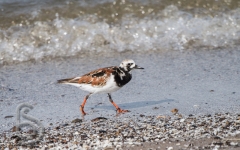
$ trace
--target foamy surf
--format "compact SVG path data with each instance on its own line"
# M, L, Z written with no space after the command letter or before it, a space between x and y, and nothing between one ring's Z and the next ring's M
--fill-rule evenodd
M194 49L211 49L216 48L239 47L240 41L240 9L238 8L223 12L217 12L212 16L208 14L200 13L193 13L180 9L174 5L168 5L163 9L151 14L152 8L144 9L140 12L141 16L135 16L136 12L132 13L128 13L118 14L114 13L110 15L110 18L118 18L114 21L110 22L109 15L105 17L90 13L85 12L81 15L76 17L69 17L63 16L59 13L55 13L54 19L35 19L41 15L42 11L36 11L28 12L31 17L23 23L13 23L9 26L0 28L0 64L28 61L31 60L40 60L44 58L67 57L87 53L104 53L130 51L136 52L155 51L170 51L175 50L182 51ZM147 3L143 6L146 7Z

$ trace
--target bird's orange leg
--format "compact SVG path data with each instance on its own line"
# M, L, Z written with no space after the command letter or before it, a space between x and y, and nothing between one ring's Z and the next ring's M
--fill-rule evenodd
M116 109L117 113L121 113L130 112L129 110L124 110L119 107L118 106L112 99L110 94L108 92L109 100L112 104L113 104Z
M84 100L80 106L80 110L82 114L82 115L86 115L85 110L84 112L84 107L86 103L87 100L91 94L91 93L87 95L84 99Z

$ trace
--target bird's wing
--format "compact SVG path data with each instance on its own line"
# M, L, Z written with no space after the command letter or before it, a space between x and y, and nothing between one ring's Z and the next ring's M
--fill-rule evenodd
M90 84L94 86L101 86L105 85L111 74L115 71L117 67L105 67L107 68L103 68L92 71L80 77L76 77L72 78L58 80L58 83L69 83L86 84Z

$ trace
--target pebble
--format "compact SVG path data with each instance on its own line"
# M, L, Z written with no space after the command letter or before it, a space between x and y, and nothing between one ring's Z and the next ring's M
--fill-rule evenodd
M71 123L81 123L82 121L82 119L76 118L78 119L74 119Z
M236 142L230 142L230 145L233 146L237 146L239 144Z
M185 119L180 119L180 121L181 123L185 121Z

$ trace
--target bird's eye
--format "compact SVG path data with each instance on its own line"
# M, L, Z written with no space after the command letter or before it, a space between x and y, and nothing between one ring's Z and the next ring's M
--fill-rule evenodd
M134 63L128 63L128 66L130 66Z

